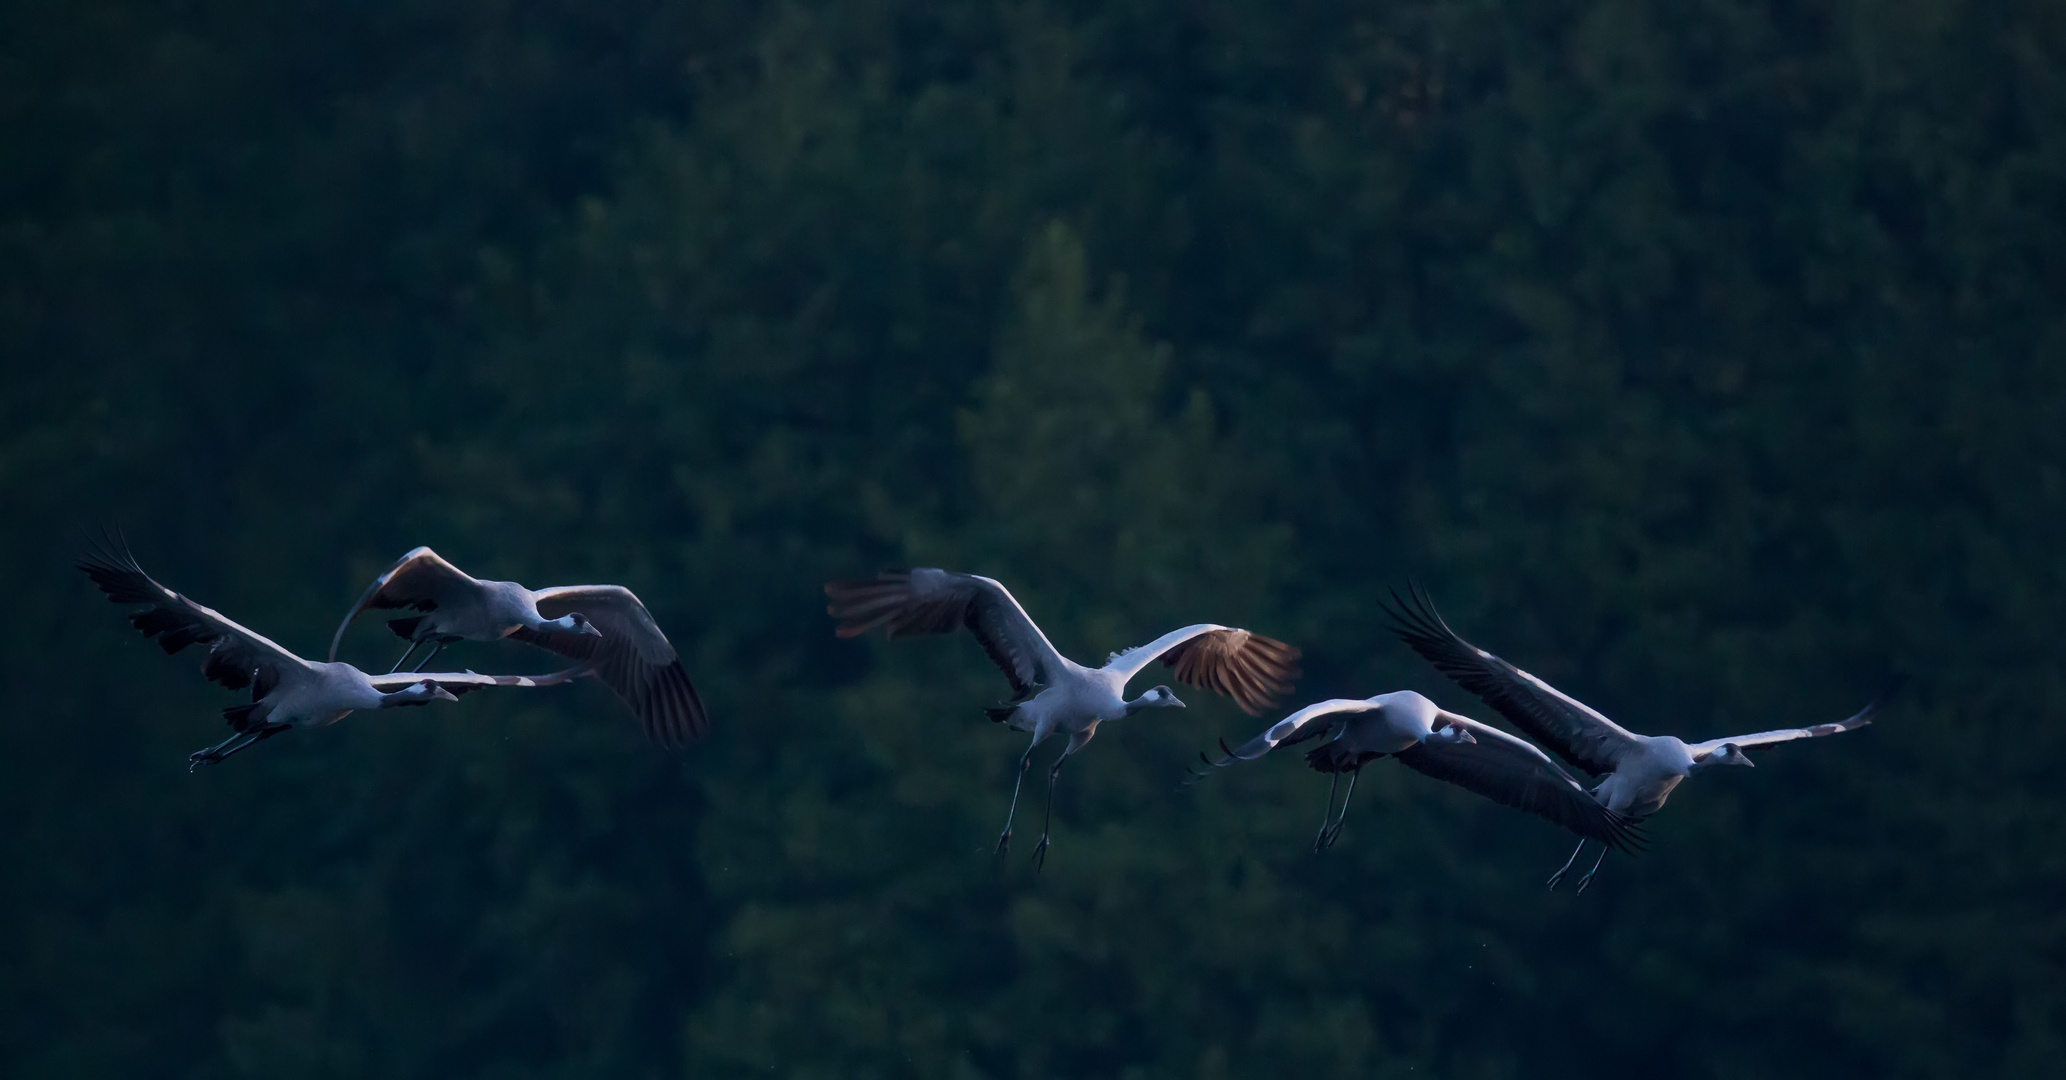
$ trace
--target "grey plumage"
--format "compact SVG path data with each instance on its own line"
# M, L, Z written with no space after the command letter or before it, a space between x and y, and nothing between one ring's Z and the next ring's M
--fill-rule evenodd
M880 627L890 638L968 630L1013 687L1011 702L985 710L991 719L1032 735L1017 772L1021 783L1034 748L1058 731L1070 736L1049 772L1048 806L1051 813L1054 782L1064 761L1093 739L1100 724L1130 716L1143 709L1185 707L1166 686L1156 686L1131 701L1123 697L1128 682L1158 658L1182 681L1224 694L1253 715L1290 688L1297 675L1295 647L1237 628L1204 622L1172 631L1144 645L1113 653L1102 667L1088 668L1062 656L1002 583L986 577L931 568L883 572L870 580L827 582L828 614L837 619L836 636L852 639ZM1017 784L997 851L1008 849L1019 788ZM1045 828L1034 854L1041 862L1050 840Z
M1416 771L1508 806L1538 815L1579 835L1628 851L1640 843L1630 819L1592 799L1578 781L1538 749L1497 729L1440 708L1418 692L1399 691L1362 699L1334 699L1303 707L1238 747L1227 749L1220 760L1205 759L1216 768L1260 758L1274 748L1328 737L1307 753L1307 762L1315 771L1351 778L1350 796L1357 772L1370 761L1390 755ZM1348 807L1345 799L1340 814L1323 824L1315 849L1332 845Z
M1689 744L1673 736L1647 736L1629 731L1535 676L1462 639L1448 626L1425 593L1411 586L1406 597L1394 592L1386 610L1400 639L1458 685L1477 695L1519 730L1583 771L1603 778L1590 791L1595 800L1638 821L1657 812L1684 778L1714 765L1752 765L1742 749L1840 733L1869 725L1891 690L1843 721L1722 738ZM1549 880L1553 888L1580 854L1574 851L1572 859ZM1582 890L1598 869L1598 861L1579 883Z
M217 761L288 729L328 725L357 710L427 704L490 686L539 687L566 681L567 673L538 677L481 675L471 672L408 673L371 676L348 664L311 662L209 608L163 586L146 574L119 538L108 537L76 563L115 604L142 605L128 617L133 626L172 655L194 644L206 647L201 669L203 676L231 690L250 689L250 701L223 710L233 734L223 742L190 755L191 765Z

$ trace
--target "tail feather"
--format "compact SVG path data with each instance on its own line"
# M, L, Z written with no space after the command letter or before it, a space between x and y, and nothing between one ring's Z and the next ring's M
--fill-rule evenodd
M241 733L266 726L271 708L263 703L254 702L230 706L223 710L223 714L231 729Z
M1332 774L1356 771L1368 762L1384 755L1375 752L1350 750L1339 740L1334 740L1313 749L1307 755L1308 766L1317 771Z
M387 625L396 635L405 639L414 640L417 628L427 616L416 616L414 617L400 618L389 620Z

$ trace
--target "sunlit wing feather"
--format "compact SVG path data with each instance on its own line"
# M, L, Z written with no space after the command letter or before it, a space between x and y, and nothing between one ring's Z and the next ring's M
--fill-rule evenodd
M1892 691L1890 690L1851 716L1841 721L1791 729L1783 729L1710 740L1688 746L1687 750L1697 758L1731 744L1742 750L1802 739L1828 736L1868 726L1873 723L1874 715Z
M1159 657L1178 681L1226 696L1249 715L1259 715L1292 690L1300 673L1297 663L1300 653L1296 647L1247 630L1214 624L1198 624L1167 633L1154 641L1113 655L1104 668L1129 680Z
M373 581L351 608L335 632L327 656L335 661L343 634L359 614L368 609L412 608L421 611L431 611L446 602L459 590L479 587L477 581L445 560L427 546L420 546L407 553Z
M1368 701L1357 699L1331 699L1303 707L1275 723L1247 742L1232 748L1223 748L1223 756L1210 764L1217 768L1223 768L1237 761L1257 760L1276 747L1300 743L1325 734L1336 721L1330 718L1338 714L1370 711L1377 707Z
M827 613L840 621L834 633L848 639L882 627L888 637L949 633L966 628L1012 685L1015 700L1028 696L1035 685L1049 682L1067 663L1007 588L992 578L931 568L919 568L906 571L885 571L872 579L828 582L823 588L828 599Z

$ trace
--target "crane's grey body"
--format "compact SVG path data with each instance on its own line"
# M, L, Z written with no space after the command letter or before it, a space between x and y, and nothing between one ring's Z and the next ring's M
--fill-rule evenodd
M1426 596L1414 588L1410 600L1393 593L1394 606L1386 606L1396 632L1406 644L1459 685L1479 696L1512 724L1578 768L1601 778L1590 793L1601 805L1637 820L1657 812L1686 777L1718 765L1753 766L1743 749L1831 735L1867 726L1887 693L1843 721L1687 743L1673 736L1648 736L1632 732L1533 675L1468 642L1451 630ZM1553 889L1570 869L1585 846L1583 840L1568 861L1548 881ZM1577 886L1581 892L1592 879L1604 858L1605 849Z
M346 663L308 661L263 636L151 579L119 542L111 542L80 560L79 565L114 603L147 605L129 617L136 628L172 654L198 642L209 648L202 669L205 676L229 689L251 688L251 702L223 710L233 733L220 743L189 755L190 766L214 762L289 729L327 726L358 710L409 706L456 700L457 694L488 686L538 687L565 681L567 674L536 677L480 675L474 672L370 675Z
M884 573L871 580L827 583L828 613L842 621L835 633L850 638L883 626L890 637L969 630L1014 687L1014 701L985 710L990 719L1032 736L1020 762L1010 810L996 850L1008 850L1017 799L1033 750L1058 732L1070 737L1049 771L1048 812L1051 821L1053 787L1063 761L1091 741L1101 723L1119 720L1147 708L1184 708L1168 686L1156 686L1130 700L1124 696L1127 683L1159 658L1183 681L1225 693L1252 714L1291 686L1297 649L1239 628L1204 622L1173 631L1146 644L1112 654L1103 666L1092 669L1063 657L1002 583L986 577L928 568ZM1033 857L1040 864L1050 843L1046 825Z
M1335 776L1314 850L1324 850L1338 839L1361 767L1369 761L1390 755L1413 769L1511 807L1534 813L1588 838L1623 848L1635 842L1631 821L1594 801L1576 780L1534 746L1474 720L1445 710L1418 692L1398 691L1361 699L1334 699L1306 706L1210 764L1220 767L1261 757L1276 747L1332 736L1307 754L1310 767ZM1334 810L1334 794L1344 772L1351 778L1339 811Z
M366 589L334 633L328 656L334 661L345 630L363 610L408 608L420 614L390 620L389 627L411 643L395 667L397 671L422 644L431 645L419 670L450 642L515 639L578 662L565 676L594 675L615 691L638 718L649 737L663 745L678 745L700 737L708 730L708 715L674 648L640 600L629 589L614 585L561 586L534 591L516 582L476 579L424 546L406 553Z

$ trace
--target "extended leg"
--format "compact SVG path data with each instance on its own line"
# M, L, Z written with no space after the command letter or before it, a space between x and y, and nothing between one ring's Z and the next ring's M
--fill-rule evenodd
M1548 887L1552 890L1556 888L1574 864L1582 851L1587 841L1582 839L1565 864L1548 879Z
M412 669L412 673L421 672L442 650L445 646L445 641L441 639L433 642L432 648L425 658Z
M389 674L399 671L402 667L416 651L422 641L412 639L407 649L390 670Z
M1062 765L1068 757L1089 741L1095 731L1093 727L1073 734L1068 744L1057 758L1050 770L1047 802L1043 822L1043 832L1037 844L1033 859L1037 871L1044 867L1044 856L1050 844L1050 830L1055 783Z
M1350 772L1350 781L1341 806L1332 825L1323 835L1324 842L1322 849L1331 848L1337 840L1342 829L1348 807L1353 796L1353 791L1360 773L1360 768Z
M1315 840L1313 849L1316 853L1324 849L1327 836L1333 819L1334 807L1334 797L1340 785L1340 772L1333 773L1329 795L1323 810L1323 821Z
M1016 802L1022 788L1024 776L1030 764L1031 754L1040 741L1037 736L1022 756L1018 770L1013 794L1007 816L1007 820L994 852L1000 856L1007 853L1012 832L1012 824L1015 814Z
M292 725L277 724L246 731L237 732L214 746L189 754L190 772L200 764L219 762L236 753L287 729Z
M1576 893L1582 893L1596 874L1604 860L1604 856L1607 852L1607 846L1603 843L1600 855L1595 864L1581 879L1576 889Z

